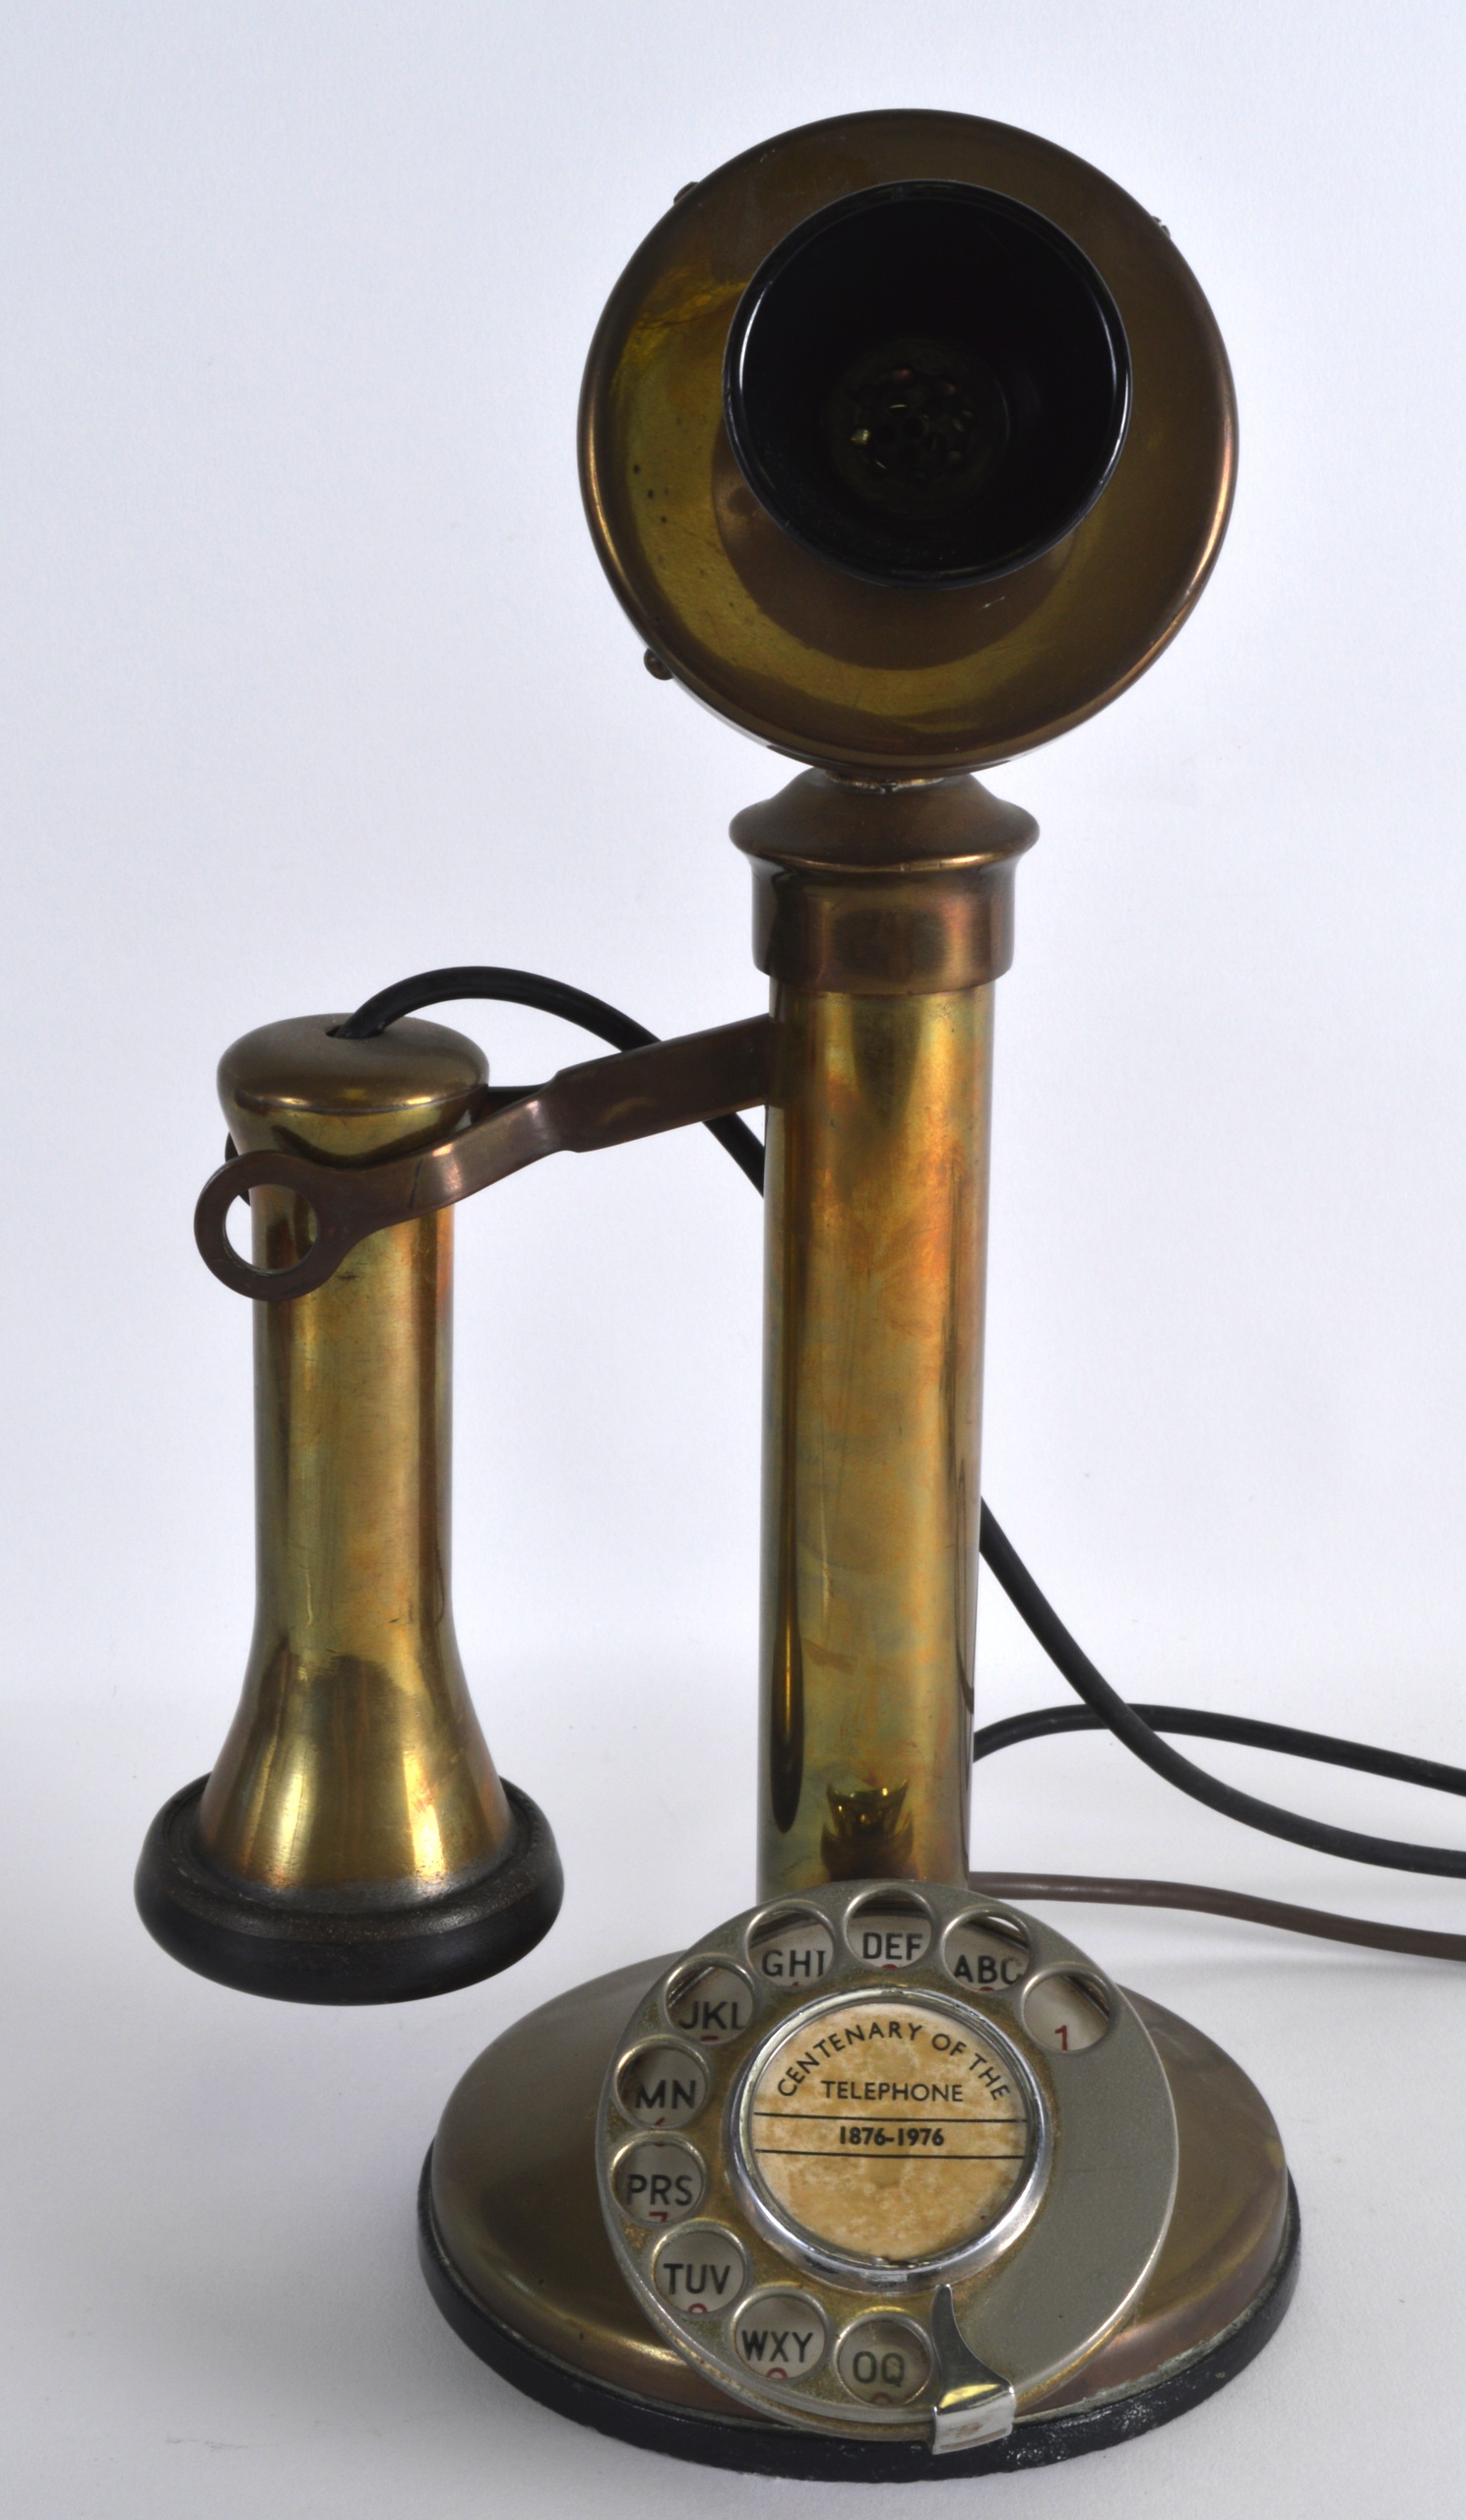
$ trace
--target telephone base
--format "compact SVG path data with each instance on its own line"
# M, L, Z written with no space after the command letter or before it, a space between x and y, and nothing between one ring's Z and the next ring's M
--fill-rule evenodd
M652 2331L618 2271L604 2226L594 2171L597 2109L606 2061L640 1993L669 1963L661 1959L624 1969L568 1991L513 2027L478 2058L452 2096L422 2174L419 2196L420 2262L437 2305L464 2343L521 2391L569 2418L645 2448L726 2469L797 2479L891 2483L969 2476L1059 2462L1158 2426L1206 2399L1246 2366L1281 2324L1297 2283L1299 2211L1272 2115L1246 2075L1202 2033L1148 1999L1133 1996L1171 2081L1179 2134L1179 2186L1166 2241L1133 2310L1083 2368L1023 2413L1006 2439L936 2457L925 2439L832 2435L752 2420Z

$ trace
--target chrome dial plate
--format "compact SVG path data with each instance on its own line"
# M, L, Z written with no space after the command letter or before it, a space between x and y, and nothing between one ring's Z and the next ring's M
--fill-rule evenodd
M603 2211L618 2261L653 2325L723 2389L760 2414L836 2432L880 2431L953 2448L1004 2431L1029 2401L1094 2351L1124 2315L1156 2258L1170 2215L1178 2166L1170 2089L1149 2038L1122 1992L1060 1934L1004 1904L936 1884L823 1886L731 1919L666 1971L638 2007L610 2061L597 2130Z

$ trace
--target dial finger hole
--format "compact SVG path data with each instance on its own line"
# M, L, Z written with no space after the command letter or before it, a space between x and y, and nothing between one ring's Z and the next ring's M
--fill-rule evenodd
M834 1961L835 1943L830 1925L814 1912L793 1907L767 1913L755 1921L748 1935L748 1958L756 1975L783 1988L797 1992L825 1979Z
M719 2048L740 2034L752 2020L755 2004L754 1989L741 1971L721 1963L693 1961L673 1974L663 2003L669 2024L706 2048Z
M664 2229L682 2222L695 2212L706 2190L705 2164L691 2146L670 2138L650 2138L628 2145L615 2162L610 2182L617 2201L629 2218L649 2229Z
M748 2278L746 2254L734 2235L717 2224L691 2224L669 2235L657 2248L652 2277L659 2296L672 2308L687 2318L701 2318L720 2313L736 2300Z
M942 1956L946 1972L958 1985L976 1992L997 1992L1020 1984L1028 1974L1031 1963L1029 1938L1017 1921L988 1912L979 1912L960 1919L949 1927L944 1938Z
M779 2383L797 2382L811 2376L823 2363L828 2342L828 2328L821 2306L809 2295L792 2290L773 2290L750 2297L738 2307L733 2324L734 2348L741 2363L767 2381Z
M932 2365L930 2347L915 2322L896 2315L877 2314L856 2320L844 2333L836 2351L835 2365L839 2379L851 2397L869 2405L903 2405L917 2397L929 2381Z
M1113 2007L1110 1992L1097 1978L1076 1972L1053 1972L1033 1982L1022 1998L1022 2016L1026 2028L1039 2045L1055 2053L1075 2052L1094 2047L1105 2037L1111 2026Z
M882 1892L857 1902L846 1919L846 1938L853 1956L863 1965L884 1973L912 1968L925 1956L932 1939L931 1920L924 1904L909 1895Z
M635 2124L648 2127L681 2127L698 2114L708 2096L711 2072L705 2059L688 2048L667 2042L641 2047L623 2061L617 2077L617 2097L622 2110Z

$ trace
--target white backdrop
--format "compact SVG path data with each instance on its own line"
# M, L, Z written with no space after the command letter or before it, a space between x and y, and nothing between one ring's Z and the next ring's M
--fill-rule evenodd
M750 1896L759 1222L754 1196L702 1133L532 1171L464 1212L460 1235L456 1600L463 1645L495 1754L555 1820L571 1886L556 1934L510 1980L417 2010L335 2017L246 2001L169 1969L132 1920L127 1879L148 1816L218 1749L243 1668L251 1588L248 1315L196 1262L188 1217L223 1136L211 1072L235 1034L275 1017L348 1005L407 970L478 958L553 972L672 1032L756 1010L743 865L723 838L730 815L790 773L645 673L582 526L572 437L580 361L609 284L678 187L776 128L879 103L936 104L1026 124L1095 160L1168 222L1221 319L1243 414L1241 489L1228 548L1196 617L1148 679L1100 721L991 779L1045 828L1019 878L1019 958L1001 990L985 1486L1072 1625L1127 1690L1286 1717L1461 1760L1466 1036L1457 1008L1466 927L1458 761L1466 508L1461 16L1453 8L969 0L661 0L187 6L11 0L0 21L0 502L6 858L5 1545L6 2239L18 2509L72 2514L387 2513L412 2494L454 2516L510 2491L525 2512L784 2509L794 2489L705 2479L592 2438L516 2400L440 2326L411 2265L412 2184L446 2088L494 2028L578 1976L689 1938ZM1451 1974L1176 1922L1068 1917L1101 1956L1228 2041L1274 2100L1303 2188L1309 2264L1289 2327L1246 2380L1168 2434L1080 2468L983 2489L1002 2513L1218 2511L1249 2492L1279 2514L1444 2507L1466 2441L1456 2367L1462 2195L1450 2090L1466 2050ZM1244 1837L1086 1742L1023 1751L979 1780L977 1860L1181 1873L1449 1925L1463 1901ZM1451 1807L1218 1751L1227 1774L1358 1824L1444 1837ZM988 1588L981 1661L987 1715L1062 1694ZM583 1038L514 1010L460 1010L505 1079L589 1054Z

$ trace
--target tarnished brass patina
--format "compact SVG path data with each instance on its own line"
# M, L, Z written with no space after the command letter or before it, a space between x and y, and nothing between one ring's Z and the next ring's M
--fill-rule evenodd
M733 837L755 861L755 953L773 980L779 1090L768 1122L759 1895L859 1877L967 1878L993 981L1011 959L1013 863L1037 837L1033 819L965 779L916 787L862 788L810 773L734 821Z
M764 1896L825 1880L905 1875L958 1883L966 1873L972 1686L992 1000L990 988L900 998L798 991L781 983L774 995L785 1059L784 1102L770 1117L767 1169L764 1592L759 1889Z
M784 133L690 186L638 249L611 294L589 355L581 411L581 472L591 529L617 595L655 658L696 696L758 738L803 761L898 773L980 768L1050 738L1093 713L1138 676L1174 635L1205 583L1225 530L1236 471L1236 416L1228 362L1215 323L1189 269L1155 219L1104 174L1051 142L997 123L949 112L888 111L845 116ZM793 540L765 510L734 460L724 419L723 365L731 328L745 286L767 255L800 222L843 197L883 184L936 179L987 189L1043 215L1083 250L1117 307L1129 348L1132 397L1126 445L1098 500L1071 535L1025 565L983 585L935 589L865 585Z

